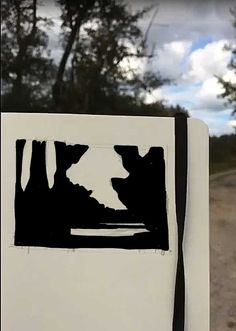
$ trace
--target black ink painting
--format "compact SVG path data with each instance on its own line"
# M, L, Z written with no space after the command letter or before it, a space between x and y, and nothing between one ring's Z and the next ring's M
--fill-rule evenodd
M137 146L114 145L113 152L120 157L124 168L128 173L127 178L111 178L110 182L119 199L126 208L122 209L116 209L105 205L91 196L92 190L88 189L79 183L73 184L67 176L67 170L74 164L78 163L88 150L89 146L80 144L68 145L63 142L55 141L56 167L53 187L49 187L46 169L46 141L33 141L29 180L24 191L21 184L23 156L26 139L16 140L16 174L15 197L15 246L35 246L59 248L109 248L132 249L158 249L169 250L168 228L166 204L165 171L164 151L162 147L150 147L146 155L141 156ZM127 235L109 235L109 231L115 231L119 234L119 229L132 229L134 234ZM98 235L84 235L84 229L93 229ZM109 230L107 235L99 235L102 229ZM77 229L77 234L73 234L73 229Z

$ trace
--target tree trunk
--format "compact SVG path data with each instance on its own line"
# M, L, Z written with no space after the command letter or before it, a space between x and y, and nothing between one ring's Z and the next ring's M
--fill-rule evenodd
M81 24L81 20L80 16L78 16L74 25L72 29L62 57L59 66L57 74L56 82L53 86L53 90L52 91L54 103L57 109L60 103L63 84L63 77L68 59L72 49L77 34L80 29Z
M33 0L33 5L32 9L33 13L33 20L32 27L30 33L26 36L22 38L21 33L21 10L19 1L15 1L15 5L17 13L16 31L17 37L17 41L19 49L16 58L15 64L16 68L15 73L16 71L16 79L13 85L13 87L18 98L18 102L20 106L21 105L24 98L23 93L23 84L22 82L23 78L23 74L24 60L28 47L32 41L34 37L36 31L37 17L37 0Z

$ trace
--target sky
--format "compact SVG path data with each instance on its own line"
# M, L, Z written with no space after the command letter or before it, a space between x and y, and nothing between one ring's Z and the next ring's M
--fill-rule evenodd
M232 54L223 47L230 43L235 43L235 31L232 25L232 17L229 10L235 6L234 0L219 1L215 0L201 0L195 1L181 0L177 1L163 0L158 1L148 0L124 0L132 11L151 5L155 6L153 10L139 22L140 28L145 32L152 16L157 7L157 12L149 33L147 41L150 49L154 47L154 58L149 62L133 59L129 61L129 65L140 71L147 69L171 80L171 84L165 85L149 94L145 95L146 102L153 102L163 99L165 103L174 105L178 104L186 108L192 117L201 119L208 124L210 135L219 135L235 132L230 125L232 106L228 105L218 96L223 90L215 76L219 76L236 83L235 74L227 67ZM58 42L58 33L60 29L60 11L55 6L54 1L48 1L40 8L41 14L53 18L55 24L49 33L50 37L50 46L52 50L52 55L57 62L61 54L61 48ZM127 61L122 64L127 66Z

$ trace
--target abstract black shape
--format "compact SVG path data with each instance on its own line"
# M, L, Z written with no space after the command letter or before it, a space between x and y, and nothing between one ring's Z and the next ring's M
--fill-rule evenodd
M138 161L140 161L141 157L139 154L137 146L128 146L116 145L115 144L114 149L122 158L122 163L124 168L129 172L133 170L135 170L136 164L137 166ZM128 155L127 157L124 155Z
M88 150L88 146L84 145L78 145L71 146L61 142L55 142L57 169L54 178L54 185L51 190L54 204L54 209L58 210L57 215L58 220L61 224L67 220L66 223L69 227L69 233L71 228L85 227L95 225L104 218L104 215L108 209L104 205L99 203L96 199L90 196L92 191L78 184L74 185L65 174L72 164L78 162L83 154Z
M31 242L37 242L40 237L48 235L48 225L46 221L45 214L48 208L48 195L49 191L46 171L45 152L46 142L33 141L32 146L32 156L30 170L30 178L25 190L23 192L20 181L20 178L22 167L23 152L25 141L21 140L16 143L17 155L17 169L15 209L16 215L15 245L26 244L31 244Z
M16 220L15 241L15 245L31 245L35 246L39 245L46 246L52 242L56 246L65 241L70 237L71 225L68 219L71 213L70 208L76 201L71 201L71 191L68 187L66 174L66 170L70 167L72 163L76 163L88 148L88 146L79 145L71 146L67 146L63 143L55 143L57 152L60 158L57 157L57 170L55 176L55 184L52 189L49 189L47 177L45 154L46 142L33 141L32 146L32 153L30 171L30 177L24 192L22 189L20 181L22 168L23 152L25 141L17 140L16 144L17 166L16 191L15 194L15 216Z
M151 147L148 153L143 157L139 156L135 146L115 146L114 149L121 155L123 165L130 173L127 178L111 178L113 189L117 191L119 199L136 218L141 222L145 224L147 229L155 233L163 249L168 249L168 231L166 205L165 174L164 152L162 147Z
M162 148L152 147L149 152L143 158L139 155L137 146L114 146L115 151L122 157L123 166L130 174L126 179L116 178L111 179L114 188L118 193L119 198L126 206L127 210L117 210L105 206L91 196L92 191L79 184L73 184L65 174L71 165L77 163L88 149L88 145L68 145L60 141L55 141L56 161L56 169L53 186L50 190L48 184L45 155L46 142L32 141L32 154L29 180L24 192L21 186L21 179L23 155L26 140L16 140L16 174L15 197L15 245L26 246L34 246L66 248L110 248L143 249L151 248L168 250L168 231L165 205L166 201L165 186L165 167ZM86 229L115 229L119 228L128 229L142 229L146 231L128 236L97 236L71 235L71 228Z
M23 156L23 152L26 141L25 139L21 139L16 141L16 173L15 194L15 245L20 244L18 245L24 244L24 235L27 230L27 222L25 218L25 208L27 208L25 201L25 195L23 194L23 190L21 184L22 166Z

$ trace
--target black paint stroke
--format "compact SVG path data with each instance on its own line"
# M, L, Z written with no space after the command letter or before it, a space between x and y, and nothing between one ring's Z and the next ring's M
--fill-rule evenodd
M99 228L108 229L119 229L117 228L122 229L139 229L143 228L144 229L146 228L145 225L141 224L123 224L125 225L118 224L120 225L116 224L104 223L100 223Z
M114 149L122 158L122 162L125 169L129 172L129 176L125 179L119 178L112 178L112 186L118 194L119 199L136 218L140 222L144 223L147 229L156 235L160 244L163 249L168 250L168 230L167 221L166 202L165 179L165 171L164 152L162 147L151 147L148 153L143 158L139 155L137 146L115 146Z
M21 186L21 179L23 155L26 140L16 140L16 174L15 197L15 246L36 246L60 248L111 248L134 249L156 249L169 250L166 205L165 176L165 165L162 147L151 147L148 153L143 158L139 155L137 146L114 146L115 152L121 156L123 165L130 175L126 178L111 178L112 185L118 194L119 199L124 203L127 209L123 210L117 210L105 206L91 196L92 191L79 184L73 184L65 174L72 164L77 163L88 149L88 145L67 145L63 142L55 141L56 161L56 169L53 188L49 188L47 179L45 155L46 142L32 141L32 152L29 181L24 191ZM131 236L97 236L71 235L71 228L91 229L124 228L145 228L145 232L135 234ZM117 223L123 224L119 227Z

